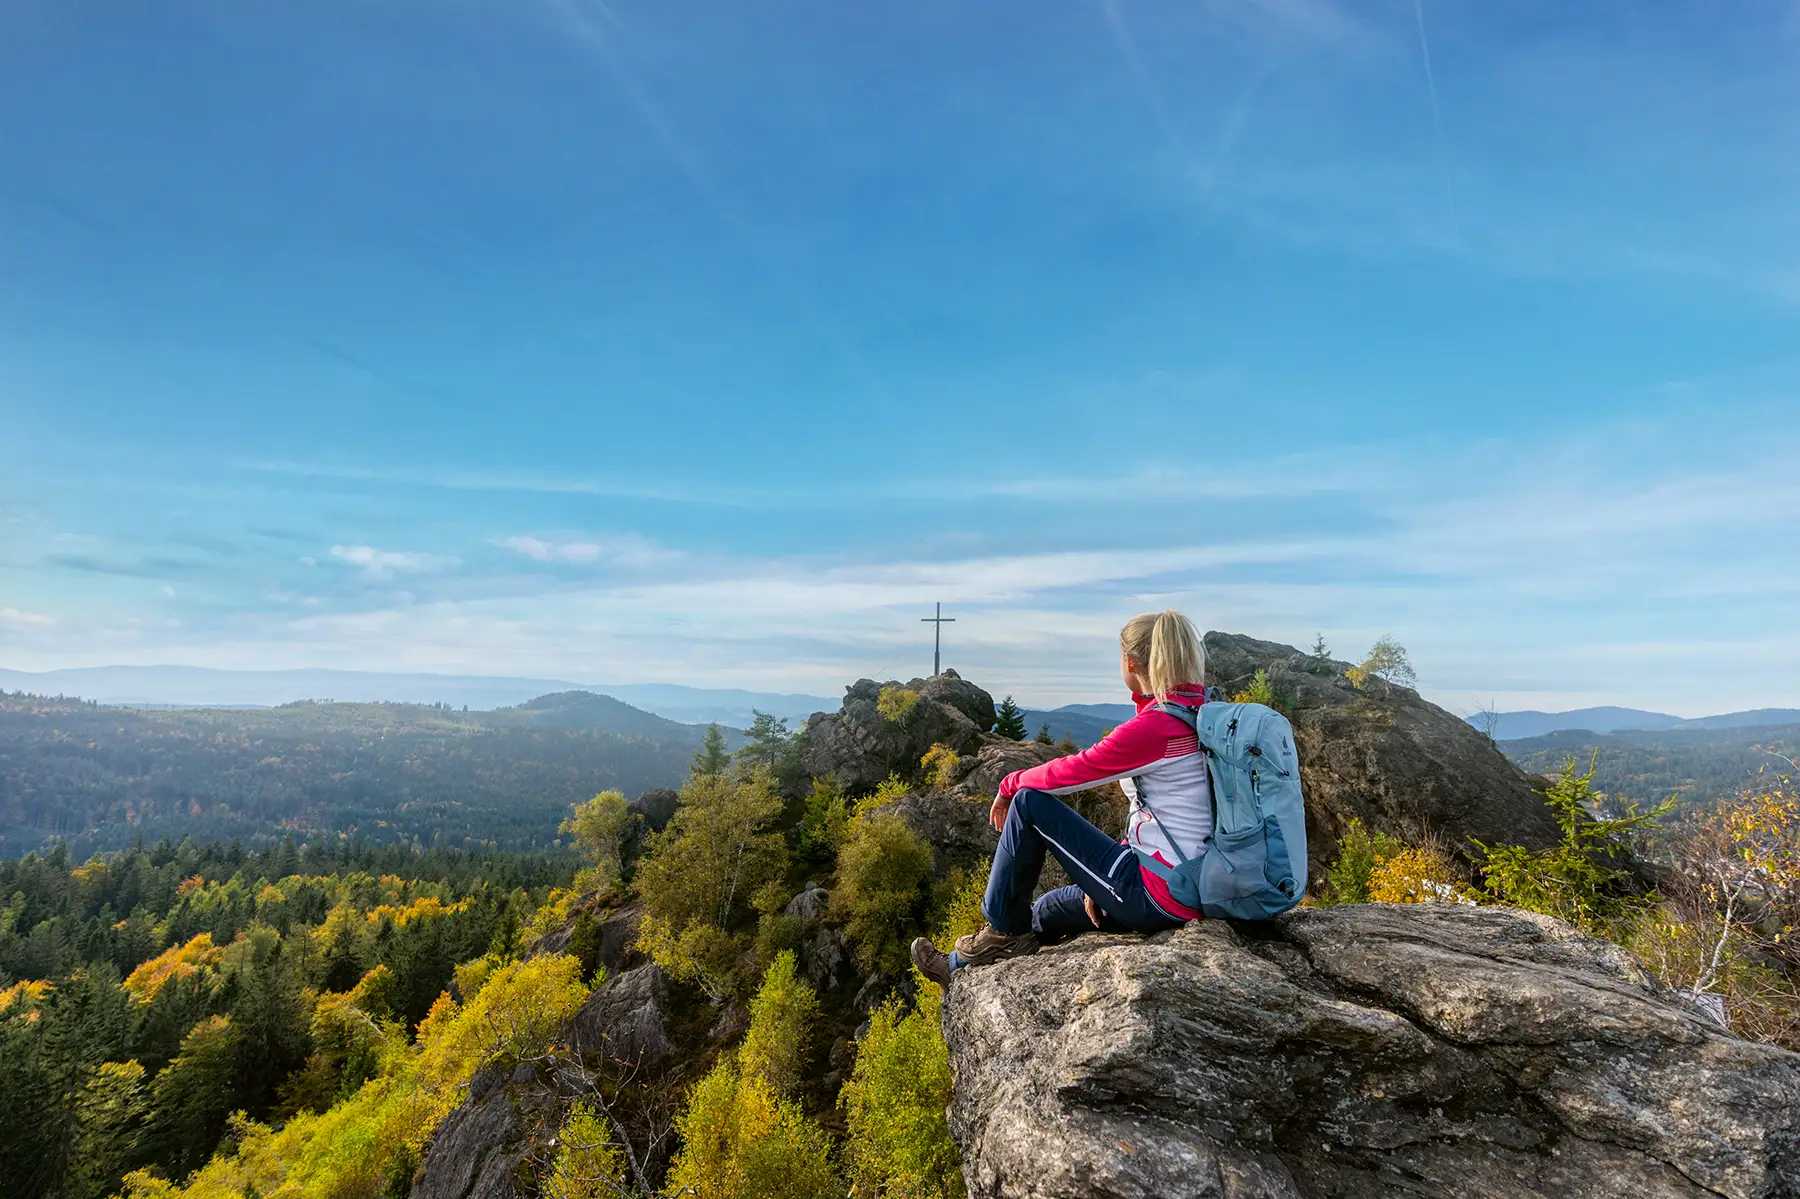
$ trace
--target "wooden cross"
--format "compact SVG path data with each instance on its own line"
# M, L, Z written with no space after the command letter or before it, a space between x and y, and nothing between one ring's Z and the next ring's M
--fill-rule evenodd
M931 618L921 618L921 623L934 623L934 660L933 677L941 672L941 623L953 623L956 618L944 618L941 614L941 601L936 606L936 615Z

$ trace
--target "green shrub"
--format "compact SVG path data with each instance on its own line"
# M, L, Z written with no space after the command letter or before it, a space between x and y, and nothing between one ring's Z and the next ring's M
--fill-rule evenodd
M1368 899L1372 902L1385 903L1455 902L1473 905L1477 902L1469 887L1460 879L1456 868L1445 851L1437 844L1408 847L1380 862L1366 879Z
M845 1163L857 1195L905 1197L909 1199L960 1199L964 1195L959 1154L947 1128L946 1113L953 1087L946 1045L940 1032L940 994L934 985L921 986L919 1008L908 1012L898 998L891 999L872 1014L869 1030L860 1042L853 1072L840 1097L847 1124Z
M624 1193L623 1156L614 1142L611 1131L590 1103L577 1099L557 1135L558 1149L550 1170L541 1187L541 1199L610 1199Z
M899 1199L963 1199L959 1152L948 1131L946 1115L953 1084L941 1028L941 991L913 970L918 1007L911 1011L896 997L873 1012L869 1030L860 1042L852 1076L840 1094L839 1104L846 1116L845 1163L857 1195L890 1196ZM945 912L933 938L941 947L984 926L981 905L987 874L973 872L953 877Z
M1369 884L1372 873L1380 866L1406 849L1405 843L1386 834L1370 832L1358 818L1353 817L1340 842L1338 858L1327 871L1325 887L1319 899L1322 906L1370 902Z
M800 833L800 843L802 850L816 858L827 859L834 857L842 845L850 817L850 805L835 781L828 777L815 779L805 802Z
M594 873L588 877L593 889L603 894L611 892L619 883L621 872L621 848L633 820L623 793L613 790L597 794L592 799L574 806L571 816L559 826L559 834L569 836L575 847L595 861Z
M912 716L922 698L917 691L895 685L888 685L881 689L877 698L877 709L884 718L891 723L903 724Z
M935 743L921 759L920 764L925 773L926 780L932 785L941 788L949 785L961 760L960 755L951 748L940 743Z
M908 965L910 940L927 926L933 899L931 871L932 850L914 830L893 813L862 815L853 821L839 858L838 883L832 898L865 971L901 971Z
M1231 703L1252 703L1273 706L1275 697L1265 669L1258 667L1249 686L1231 697Z
M859 817L894 802L910 793L912 788L896 774L891 774L869 794L856 800L853 806L852 817Z
M829 1137L790 1100L782 1099L762 1078L741 1074L735 1057L727 1054L693 1089L675 1128L682 1144L671 1165L667 1186L671 1194L691 1193L709 1199L839 1199L845 1192L831 1165Z
M775 956L750 1007L750 1026L740 1050L740 1066L743 1076L761 1078L777 1095L792 1096L803 1078L812 1026L819 1005L811 988L797 977L795 954L784 950Z
M941 945L947 945L959 937L979 931L987 923L981 909L988 880L988 872L984 870L964 873L960 870L952 875L947 891L949 897L936 939Z
M1646 813L1633 809L1624 817L1600 819L1588 815L1595 764L1582 774L1574 756L1567 757L1546 796L1563 834L1558 844L1540 851L1513 844L1489 845L1476 841L1485 892L1497 901L1566 920L1588 931L1604 935L1615 922L1638 914L1655 903L1655 897L1632 893L1629 871L1616 864L1628 850L1631 837L1639 831L1653 828L1672 805L1666 804Z
M759 767L749 775L694 774L683 787L682 803L666 828L652 837L633 884L644 905L638 946L674 978L697 983L716 997L732 992L742 983L739 963L755 931L748 927L766 892L778 892L789 861L783 836L772 828L783 809L769 770Z
M800 917L781 912L765 913L758 922L752 960L754 964L765 969L784 951L798 951L804 937L805 923Z

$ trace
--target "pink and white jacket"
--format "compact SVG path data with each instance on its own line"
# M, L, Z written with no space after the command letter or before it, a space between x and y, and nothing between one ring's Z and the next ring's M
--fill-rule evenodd
M1182 860L1169 843L1171 835L1189 858L1203 854L1212 823L1209 775L1194 730L1177 718L1155 709L1156 697L1134 694L1137 713L1093 746L1081 752L1007 775L1000 783L998 794L1009 801L1019 790L1030 789L1061 795L1092 788L1107 782L1118 781L1131 804L1123 843L1172 867ZM1156 905L1175 918L1195 919L1200 913L1175 901L1163 879L1140 866L1143 882ZM1180 687L1168 695L1168 702L1196 708L1204 702L1203 687Z

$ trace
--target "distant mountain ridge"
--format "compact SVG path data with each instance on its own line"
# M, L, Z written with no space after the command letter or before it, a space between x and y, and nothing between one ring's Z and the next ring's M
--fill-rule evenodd
M519 705L550 694L578 691L603 694L645 711L684 724L719 723L737 728L748 727L756 709L784 717L796 728L814 711L836 710L839 700L810 695L701 688L670 684L591 684L567 680L501 676L471 676L313 669L271 671L243 671L181 666L105 666L64 669L38 673L0 669L0 691L78 697L106 704L147 707L271 707L300 700L335 700L344 702L439 703L485 710Z
M1651 805L1672 797L1685 804L1706 804L1735 794L1788 769L1785 759L1800 755L1800 720L1790 724L1713 725L1691 720L1671 728L1596 733L1588 730L1561 730L1538 737L1503 741L1498 748L1524 769L1534 773L1553 773L1572 756L1581 767L1596 765L1595 789L1621 802Z
M1028 737L1035 736L1047 724L1052 740L1070 739L1084 748L1098 742L1108 730L1131 718L1136 713L1133 704L1072 704L1049 710L1023 709L1021 713Z
M0 857L12 857L59 839L79 855L183 836L265 845L290 834L299 842L345 837L472 850L553 848L569 805L611 788L632 794L680 784L707 729L648 714L610 697L577 691L540 696L514 707L468 711L442 704L297 701L270 708L157 710L0 695ZM725 733L728 750L745 742L736 730Z
M1521 740L1567 731L1601 733L1687 729L1751 728L1800 723L1800 709L1765 708L1690 719L1657 712L1621 707L1601 706L1554 713L1531 710L1494 714L1492 733L1496 740ZM1488 718L1479 713L1465 719L1474 727L1483 728Z

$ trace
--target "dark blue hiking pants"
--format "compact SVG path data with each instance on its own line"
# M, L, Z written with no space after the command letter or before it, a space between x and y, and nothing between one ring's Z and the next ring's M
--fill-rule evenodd
M1047 792L1025 789L1013 796L994 857L982 907L987 920L997 932L1014 936L1031 930L1047 945L1096 928L1084 909L1084 896L1092 896L1101 913L1099 928L1107 932L1154 931L1176 927L1184 923L1159 909L1147 894L1135 852L1088 822L1072 808ZM1032 900L1047 853L1054 854L1073 883L1047 892L1033 904Z

